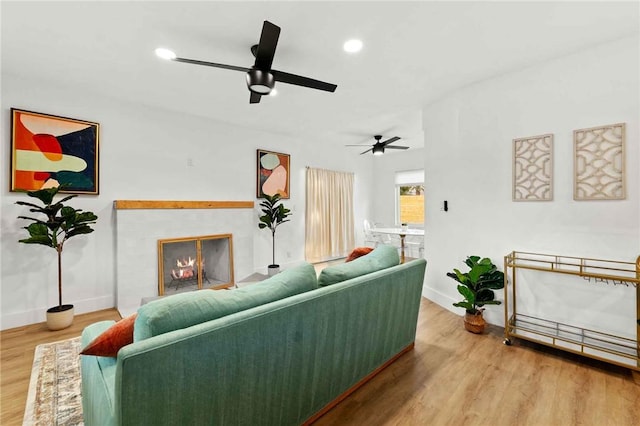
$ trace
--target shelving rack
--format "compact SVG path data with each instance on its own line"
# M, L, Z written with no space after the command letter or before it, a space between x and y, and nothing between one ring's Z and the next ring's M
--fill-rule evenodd
M640 255L634 262L627 262L514 251L504 257L505 284L504 288L505 324L505 344L510 345L512 336L625 367L640 372ZM635 288L636 298L636 318L630 320L636 324L636 338L632 339L531 316L517 311L517 269L522 269L577 276L589 280L629 286ZM509 297L512 297L512 307L509 306Z

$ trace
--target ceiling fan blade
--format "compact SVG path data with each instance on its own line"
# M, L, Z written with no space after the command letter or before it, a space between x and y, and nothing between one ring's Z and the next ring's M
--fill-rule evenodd
M373 150L373 148L371 148L361 153L360 155L362 155Z
M402 138L395 136L397 137L393 137L383 142L382 143L383 146L385 146L394 142L401 139Z
M275 53L281 29L268 21L264 21L260 39L256 54L255 67L262 70L269 70L271 67Z
M348 144L343 146L350 146L363 147L368 146L368 144Z
M251 69L249 68L236 66L216 63L190 59L177 57L178 58L173 59L174 61L205 66L220 68L239 71L247 72Z
M311 88L331 92L335 92L337 85L301 76L280 71L274 70L270 70L276 81Z
M261 99L262 95L257 93L251 92L250 97L250 104L252 104L259 103Z
M406 146L405 146L385 146L385 149L400 149L405 150L410 148Z

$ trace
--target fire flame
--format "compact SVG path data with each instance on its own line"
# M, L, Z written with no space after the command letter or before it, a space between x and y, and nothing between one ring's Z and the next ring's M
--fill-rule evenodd
M188 260L183 258L182 261L179 259L176 260L177 267L182 268L186 268L191 267L192 269L196 261L196 259L189 256Z
M191 278L195 276L194 267L197 259L190 256L187 258L177 259L176 262L178 269L172 269L171 274L174 279L182 279Z

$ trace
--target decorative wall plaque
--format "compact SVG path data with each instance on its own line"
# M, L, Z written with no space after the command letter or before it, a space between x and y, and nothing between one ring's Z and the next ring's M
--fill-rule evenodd
M551 201L553 198L553 134L546 134L544 135L515 139L513 141L513 201Z
M625 177L625 123L609 125L578 130L574 130L574 200L617 200L626 198Z

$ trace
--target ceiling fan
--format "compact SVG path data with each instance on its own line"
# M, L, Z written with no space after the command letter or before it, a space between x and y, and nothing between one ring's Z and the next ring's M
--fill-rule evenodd
M270 94L274 87L276 81L330 92L336 91L337 85L302 76L279 71L271 68L275 53L281 28L268 21L264 21L259 43L251 47L251 52L255 58L254 65L250 68L177 57L175 53L167 49L156 49L156 54L163 59L186 63L246 72L247 76L247 85L250 91L250 103L259 103L262 96Z
M410 147L404 146L391 146L389 145L401 139L400 137L396 136L389 139L381 143L382 135L375 135L374 138L377 142L372 145L373 146L360 154L360 155L364 154L372 150L373 155L380 155L384 154L385 149L400 149L405 150ZM363 146L361 145L345 145L348 146Z

